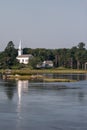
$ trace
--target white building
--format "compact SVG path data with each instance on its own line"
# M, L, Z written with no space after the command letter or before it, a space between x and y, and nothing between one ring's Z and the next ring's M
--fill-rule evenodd
M52 68L53 66L53 62L50 60L45 60L47 61L43 61L42 66L44 68L48 67L46 68Z
M30 59L32 59L33 56L30 54L25 55L27 54L23 54L22 45L21 47L21 42L20 40L18 52L18 56L15 58L20 62L18 63L28 64Z

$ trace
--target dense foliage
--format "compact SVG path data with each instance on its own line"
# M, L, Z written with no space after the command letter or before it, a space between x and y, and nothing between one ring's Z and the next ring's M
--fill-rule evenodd
M75 69L84 69L85 62L87 62L87 51L85 47L85 43L81 42L76 46L75 46L70 49L65 48L59 49L52 49L38 48L34 49L28 48L24 48L23 50L24 54L32 54L34 57L34 59L32 59L28 66L32 66L34 69L36 64L40 63L45 60L52 60L54 64L54 67L61 67L61 66L63 67ZM19 64L16 59L17 53L17 49L15 49L14 44L11 40L7 45L4 51L0 53L0 68L13 68L11 67L16 66L20 68L22 67L26 67L26 66L22 64L22 65Z
M17 50L16 50L12 41L10 41L7 45L4 51L0 53L0 68L5 68L3 69L10 68L13 66L13 65L17 63L16 58L17 54Z

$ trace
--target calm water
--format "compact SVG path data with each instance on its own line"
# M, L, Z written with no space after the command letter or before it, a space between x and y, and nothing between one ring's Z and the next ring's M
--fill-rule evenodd
M30 83L28 80L24 81L18 80L20 81L14 81L4 80L0 79L0 130L87 130L87 79L87 75L46 75L48 76L52 76L69 77L74 79L78 79L78 76L80 81L79 81L75 83L38 83L40 82L34 83L35 82Z

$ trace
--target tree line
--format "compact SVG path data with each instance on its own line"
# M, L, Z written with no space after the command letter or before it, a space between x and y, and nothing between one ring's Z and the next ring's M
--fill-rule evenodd
M54 65L54 67L62 67L74 69L83 69L85 68L85 64L87 61L87 49L85 47L85 43L81 42L76 46L73 46L73 47L69 49L65 48L59 49L52 49L38 48L34 49L30 48L24 48L23 50L24 54L32 54L34 57L30 62L28 65L19 64L17 60L16 59L16 58L18 54L18 49L15 48L13 41L9 41L7 45L3 52L0 52L0 69L15 68L30 67L30 66L34 68L36 67L36 64L40 63L39 64L45 60L49 60L53 61Z

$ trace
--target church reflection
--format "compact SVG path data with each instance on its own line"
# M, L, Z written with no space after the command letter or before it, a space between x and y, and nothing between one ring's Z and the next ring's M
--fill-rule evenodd
M17 88L18 92L17 90L18 94L18 98L17 107L18 116L18 120L17 124L20 124L20 121L22 117L21 113L22 105L22 94L26 92L28 92L28 87L29 81L27 80L18 80L17 83Z
M22 97L22 93L27 92L28 92L28 80L18 80L17 83L18 95L18 101L20 105L21 103Z

